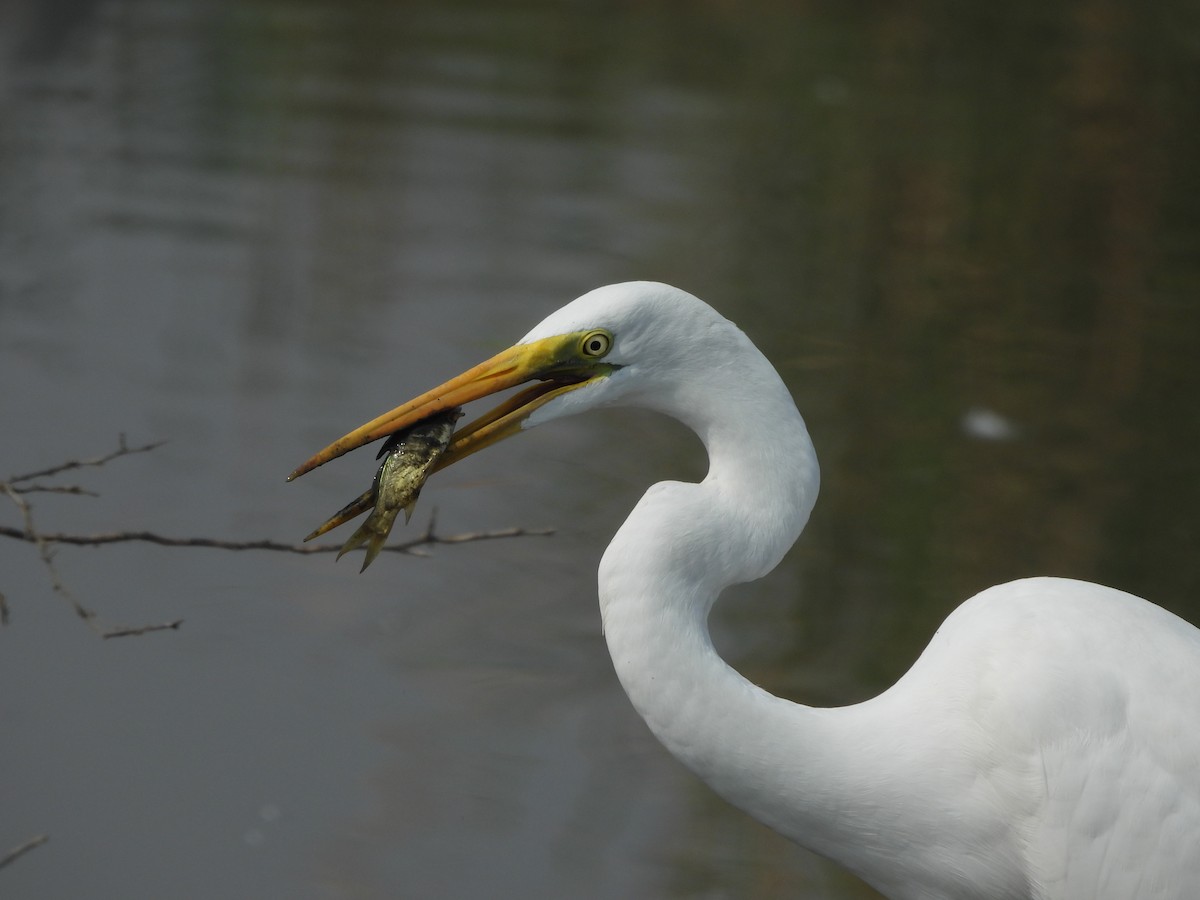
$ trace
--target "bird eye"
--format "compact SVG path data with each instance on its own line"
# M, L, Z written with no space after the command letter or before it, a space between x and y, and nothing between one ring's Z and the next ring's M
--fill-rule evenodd
M610 351L612 344L612 337L607 331L598 330L586 334L582 340L581 347L583 355L592 358L599 358L604 356Z

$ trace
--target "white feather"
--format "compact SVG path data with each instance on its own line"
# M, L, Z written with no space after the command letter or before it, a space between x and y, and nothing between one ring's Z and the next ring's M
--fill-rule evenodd
M632 283L596 289L548 317L525 340L602 327L615 337L608 361L621 366L610 377L556 399L530 417L530 425L600 406L631 405L668 413L696 431L708 449L710 469L701 484L661 483L650 488L611 542L599 569L599 592L605 632L618 676L634 705L666 748L728 800L801 844L837 861L892 898L1051 898L1141 900L1200 897L1200 630L1146 601L1099 585L1045 577L1018 581L985 590L950 615L911 670L894 687L868 702L837 709L812 708L776 698L748 682L715 654L706 627L707 612L725 586L759 577L775 566L800 533L816 499L820 471L806 427L776 371L740 330L701 301L666 284Z

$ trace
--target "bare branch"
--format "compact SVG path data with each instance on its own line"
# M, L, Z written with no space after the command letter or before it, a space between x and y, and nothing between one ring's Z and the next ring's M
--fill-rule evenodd
M36 484L25 486L19 486L14 482L9 481L8 486L18 494L43 493L54 493L98 497L99 494L77 485L64 485L60 486Z
M171 547L198 547L234 551L253 550L283 552L305 555L335 552L341 550L341 544L297 544L264 539L238 541L201 537L176 538L148 531L130 531L82 534L36 532L32 534L17 528L0 525L0 536L35 543L92 546L131 542L142 542ZM527 536L548 536L554 534L554 528L537 529L517 527L467 532L449 535L437 535L431 529L410 540L385 546L384 551L420 555L412 551L426 546L440 544L453 544Z
M137 626L106 626L94 611L82 605L65 586L54 564L56 545L97 546L119 543L139 542L171 547L197 547L232 551L255 550L282 552L305 555L338 552L342 547L334 544L295 544L265 539L240 541L201 537L176 538L144 530L81 534L41 531L35 525L32 506L25 496L35 493L56 493L97 496L79 485L51 485L31 482L83 467L98 467L122 456L150 451L162 445L162 441L129 448L121 434L117 450L93 459L72 461L0 481L0 496L7 496L20 512L23 527L0 526L0 536L35 544L52 588L93 631L104 638L140 635L158 631L179 629L183 619ZM427 547L438 544L453 544L527 536L553 535L553 529L530 529L517 527L443 535L435 532L435 516L431 515L427 529L417 537L381 548L386 551L427 557ZM4 595L0 592L0 627L9 623L9 609Z
M7 495L20 510L25 526L24 532L16 532L22 539L36 544L39 555L44 565L53 590L65 599L71 606L74 612L98 633L103 635L104 629L99 624L93 611L81 605L63 584L54 565L53 559L54 555L49 542L39 533L34 524L31 505L8 483L0 483L0 491ZM3 617L6 623L8 617L6 609Z
M26 853L47 842L50 837L46 834L40 834L13 848L0 858L0 868L7 866L18 858Z
M99 467L119 457L141 453L148 452L166 443L166 441L153 442L137 447L131 448L127 446L124 434L120 434L118 441L118 446L116 450L102 456L86 460L72 460L41 470L12 477L7 480L7 484L11 485L29 481L38 478L56 475L62 472L85 467Z
M31 507L10 482L0 482L0 491L7 495L17 507L21 514L26 528L21 534L26 539L36 541L36 530L33 523Z
M137 636L156 631L171 630L178 630L183 623L183 618L168 622L139 626L119 626L108 628L100 632L104 639L130 636Z

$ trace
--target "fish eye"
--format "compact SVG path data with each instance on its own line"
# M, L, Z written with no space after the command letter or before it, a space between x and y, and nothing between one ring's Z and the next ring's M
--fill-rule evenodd
M611 349L613 340L611 334L603 330L596 330L586 334L581 341L581 350L584 356L592 358L600 358L606 355Z

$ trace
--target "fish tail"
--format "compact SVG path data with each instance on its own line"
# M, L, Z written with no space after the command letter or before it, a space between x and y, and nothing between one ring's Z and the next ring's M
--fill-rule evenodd
M339 551L335 560L339 560L344 554L361 546L370 538L372 537L373 533L368 527L369 518L348 538Z
M364 558L360 571L362 573L378 555L385 543L386 536L378 534L373 534L368 541Z
M370 508L373 502L373 491L369 490L347 504L337 513L332 516L324 523L305 537L304 541L306 542L322 535L348 521Z

